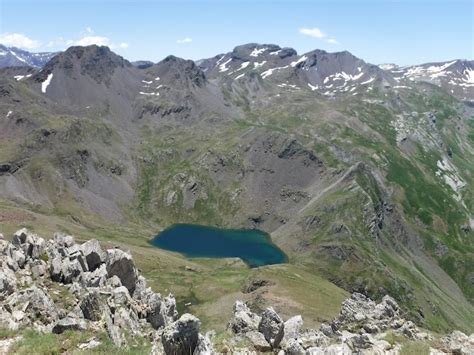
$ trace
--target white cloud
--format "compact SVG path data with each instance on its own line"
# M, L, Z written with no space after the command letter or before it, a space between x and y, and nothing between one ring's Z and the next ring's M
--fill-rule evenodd
M326 37L326 34L322 32L319 28L300 28L299 31L301 34L316 38L322 39L322 38Z
M185 37L185 38L177 40L177 43L180 44L190 43L192 42L192 38L188 37Z
M46 47L55 50L62 50L68 47L73 46L88 46L90 45L107 46L112 49L126 49L129 47L129 43L125 42L116 42L107 37L103 36L96 35L94 30L90 27L86 27L80 34L80 39L65 39L62 37L57 37L56 39L49 41L46 45Z
M32 39L22 34L16 33L5 33L0 35L0 43L7 46L11 46L25 49L29 49L29 50L37 48L41 46L41 42Z
M328 38L327 39L328 35L318 28L314 27L315 28L300 28L299 31L301 34L315 38L320 39L324 39L327 43L336 45L340 43L334 38Z
M73 41L74 45L83 46L93 45L93 44L101 46L110 46L110 42L109 38L100 36L86 36L74 42Z

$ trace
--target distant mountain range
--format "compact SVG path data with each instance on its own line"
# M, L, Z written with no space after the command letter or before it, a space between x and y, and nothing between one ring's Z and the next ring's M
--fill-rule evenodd
M7 47L0 44L0 68L8 67L21 66L28 66L36 68L40 68L44 66L49 60L57 54L56 52L32 53L18 48L12 47Z
M368 64L353 56L349 52L329 53L317 50L298 56L295 50L291 48L281 48L275 45L262 45L251 43L234 48L233 52L215 56L213 58L196 61L196 63L209 78L225 75L237 79L243 78L246 72L258 69L264 79L273 75L286 80L296 66L306 70L298 72L300 84L306 85L313 90L318 90L329 96L339 93L354 90L354 85L368 84L375 80L382 80L383 84L397 86L396 83L404 80L429 82L442 87L456 97L466 100L474 99L474 61L458 60L401 67L395 64L382 64L378 66ZM13 47L7 47L0 44L0 68L15 67L25 67L41 68L59 52L33 53ZM146 69L153 66L154 62L143 60L130 63L140 69ZM390 74L385 76L378 68ZM284 82L279 85L285 86Z
M370 64L348 52L329 53L318 49L300 55L293 49L270 44L251 43L197 62L169 56L157 63L131 63L104 46L71 47L38 67L7 67L0 70L0 211L1 223L16 223L21 216L31 216L27 223L52 223L51 230L74 230L88 235L98 233L105 238L121 233L120 241L126 243L130 235L145 235L178 222L265 230L290 259L292 279L321 275L346 290L361 292L377 299L388 293L399 301L407 317L428 328L442 331L454 327L469 330L474 322L474 121L473 62L460 60L407 67ZM269 293L248 294L249 301L258 304L271 297L303 309L290 291L276 295ZM187 284L188 271L175 264L180 256L173 255L166 266L173 269L173 282ZM206 294L206 310L221 301L216 294Z

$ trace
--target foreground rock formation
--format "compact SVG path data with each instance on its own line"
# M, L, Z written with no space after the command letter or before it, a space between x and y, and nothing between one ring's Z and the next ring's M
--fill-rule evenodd
M31 328L43 333L62 333L69 330L76 331L86 330L105 331L117 347L126 348L130 340L136 337L149 339L152 354L212 354L220 352L250 354L261 352L288 354L398 354L404 344L387 341L387 334L391 333L399 339L429 343L431 354L474 354L474 334L469 336L457 331L441 339L434 339L433 335L419 328L413 323L404 319L397 303L392 297L386 295L378 304L360 293L355 293L343 302L338 316L330 322L322 324L319 329L305 329L302 316L298 315L284 321L271 306L258 315L252 312L244 302L237 301L234 306L234 313L228 325L227 337L216 352L210 335L200 334L201 321L191 314L184 314L179 317L173 295L164 297L147 287L145 278L139 274L130 253L117 249L104 250L95 239L78 245L71 236L56 234L52 240L46 240L24 229L15 233L10 243L0 233L0 328L16 331L25 328ZM9 348L22 337L17 336L0 341L0 353L8 353ZM92 340L79 346L79 350L91 351L100 343Z
M147 337L153 342L159 343L154 348L157 353L178 354L205 354L213 351L209 340L200 333L200 320L189 314L185 314L178 318L175 298L171 295L164 297L154 292L146 285L146 281L138 272L130 254L119 249L103 250L97 241L91 240L81 244L76 244L71 236L56 234L53 239L48 241L23 229L16 232L11 242L0 237L0 327L12 330L28 327L41 332L61 333L67 330L106 330L109 336L118 347L126 347L129 339L134 336ZM70 297L54 303L51 292L60 292L62 287Z
M351 297L345 300L342 304L339 315L329 323L323 323L318 330L312 329L304 329L302 316L297 315L284 322L272 307L268 308L260 315L253 313L243 302L237 301L234 306L234 315L229 324L229 328L235 335L232 341L235 345L245 340L251 343L254 349L241 349L244 353L254 350L264 352L275 352L294 355L305 354L398 354L402 347L402 343L391 343L386 340L388 333L407 341L417 341L428 344L437 344L437 348L430 348L430 354L474 354L474 333L469 337L461 332L456 331L442 339L436 341L432 335L416 326L413 322L404 319L397 303L393 298L386 295L379 304L359 293L353 293Z

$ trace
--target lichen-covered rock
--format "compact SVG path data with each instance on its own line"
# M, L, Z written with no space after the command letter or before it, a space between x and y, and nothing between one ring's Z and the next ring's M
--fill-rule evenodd
M101 299L99 293L95 290L94 290L87 293L82 299L80 303L80 308L83 313L84 318L93 321L98 321L102 318L104 311L105 304Z
M120 280L123 286L125 286L132 295L136 287L138 277L136 269L132 258L130 254L119 249L113 249L107 251L107 256L106 269L109 276L117 276Z
M254 349L260 352L267 352L271 351L272 347L271 346L265 338L265 336L261 333L257 331L250 331L245 334L245 336L249 342L253 345Z
M211 355L215 354L215 351L212 343L208 336L199 334L198 342L194 351L193 355Z
M193 354L197 346L199 339L200 321L194 316L190 314L183 314L178 320L170 324L166 327L164 329L161 337L165 354L174 355L186 355Z
M66 331L71 330L79 331L86 330L87 328L87 324L83 319L70 317L66 317L67 318L60 319L54 326L53 325L52 332L56 334L60 334Z
M469 336L459 331L453 331L452 333L442 339L443 342L446 346L453 354L466 355L470 355L474 354L474 333Z
M97 268L102 264L106 262L107 253L102 249L98 241L93 239L86 242L81 245L80 248L86 260L89 271L93 271Z
M284 338L287 339L296 339L300 335L303 325L303 320L301 316L302 315L296 315L289 319L284 323Z
M262 333L265 337L269 344L274 348L278 346L283 338L284 334L284 323L280 316L276 313L272 307L268 307L262 314L258 327L258 331Z
M258 315L252 313L245 303L240 301L236 301L234 305L234 313L233 317L229 323L229 328L236 334L244 334L244 333L257 330L261 319Z

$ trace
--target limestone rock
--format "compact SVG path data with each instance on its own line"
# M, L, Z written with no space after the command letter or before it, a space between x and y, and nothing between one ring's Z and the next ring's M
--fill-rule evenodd
M99 321L102 317L104 310L103 308L105 307L102 301L98 292L96 291L91 291L86 294L83 298L80 304L80 308L83 313L84 318L90 320L95 321Z
M89 240L81 245L80 248L86 260L89 271L93 271L106 261L107 253L103 251L98 241L96 240Z
M203 335L199 334L198 341L198 342L194 351L193 355L211 355L215 354L215 351L213 347L212 343L210 339L207 335Z
M197 318L190 314L183 314L178 320L165 327L162 334L162 341L165 353L171 355L184 355L193 354L197 346L199 339L200 322Z
M278 347L284 335L284 323L280 316L276 313L272 307L268 307L262 314L260 322L258 326L258 331L262 333L265 337L265 338L273 348Z
M236 334L242 334L251 331L257 331L261 318L257 315L253 313L249 309L246 304L240 301L236 301L234 305L234 315L229 324L230 329Z
M303 320L301 316L302 315L296 315L289 319L284 323L284 335L285 339L294 339L298 338L298 337L301 332L303 325Z
M107 250L107 261L106 266L107 272L109 276L117 276L121 282L129 291L133 296L134 289L135 291L138 275L133 260L130 254L118 249Z
M446 346L453 354L466 355L470 354L474 354L474 334L471 334L469 337L465 334L459 331L453 331L451 334L443 338L443 342Z
M68 330L74 330L79 331L87 329L87 324L84 320L77 318L69 317L65 317L67 318L60 319L54 326L52 330L52 332L56 334L60 334Z
M271 346L265 338L265 336L261 333L257 331L250 331L245 334L245 337L251 342L255 349L256 350L262 352L266 352L271 351L272 347Z

